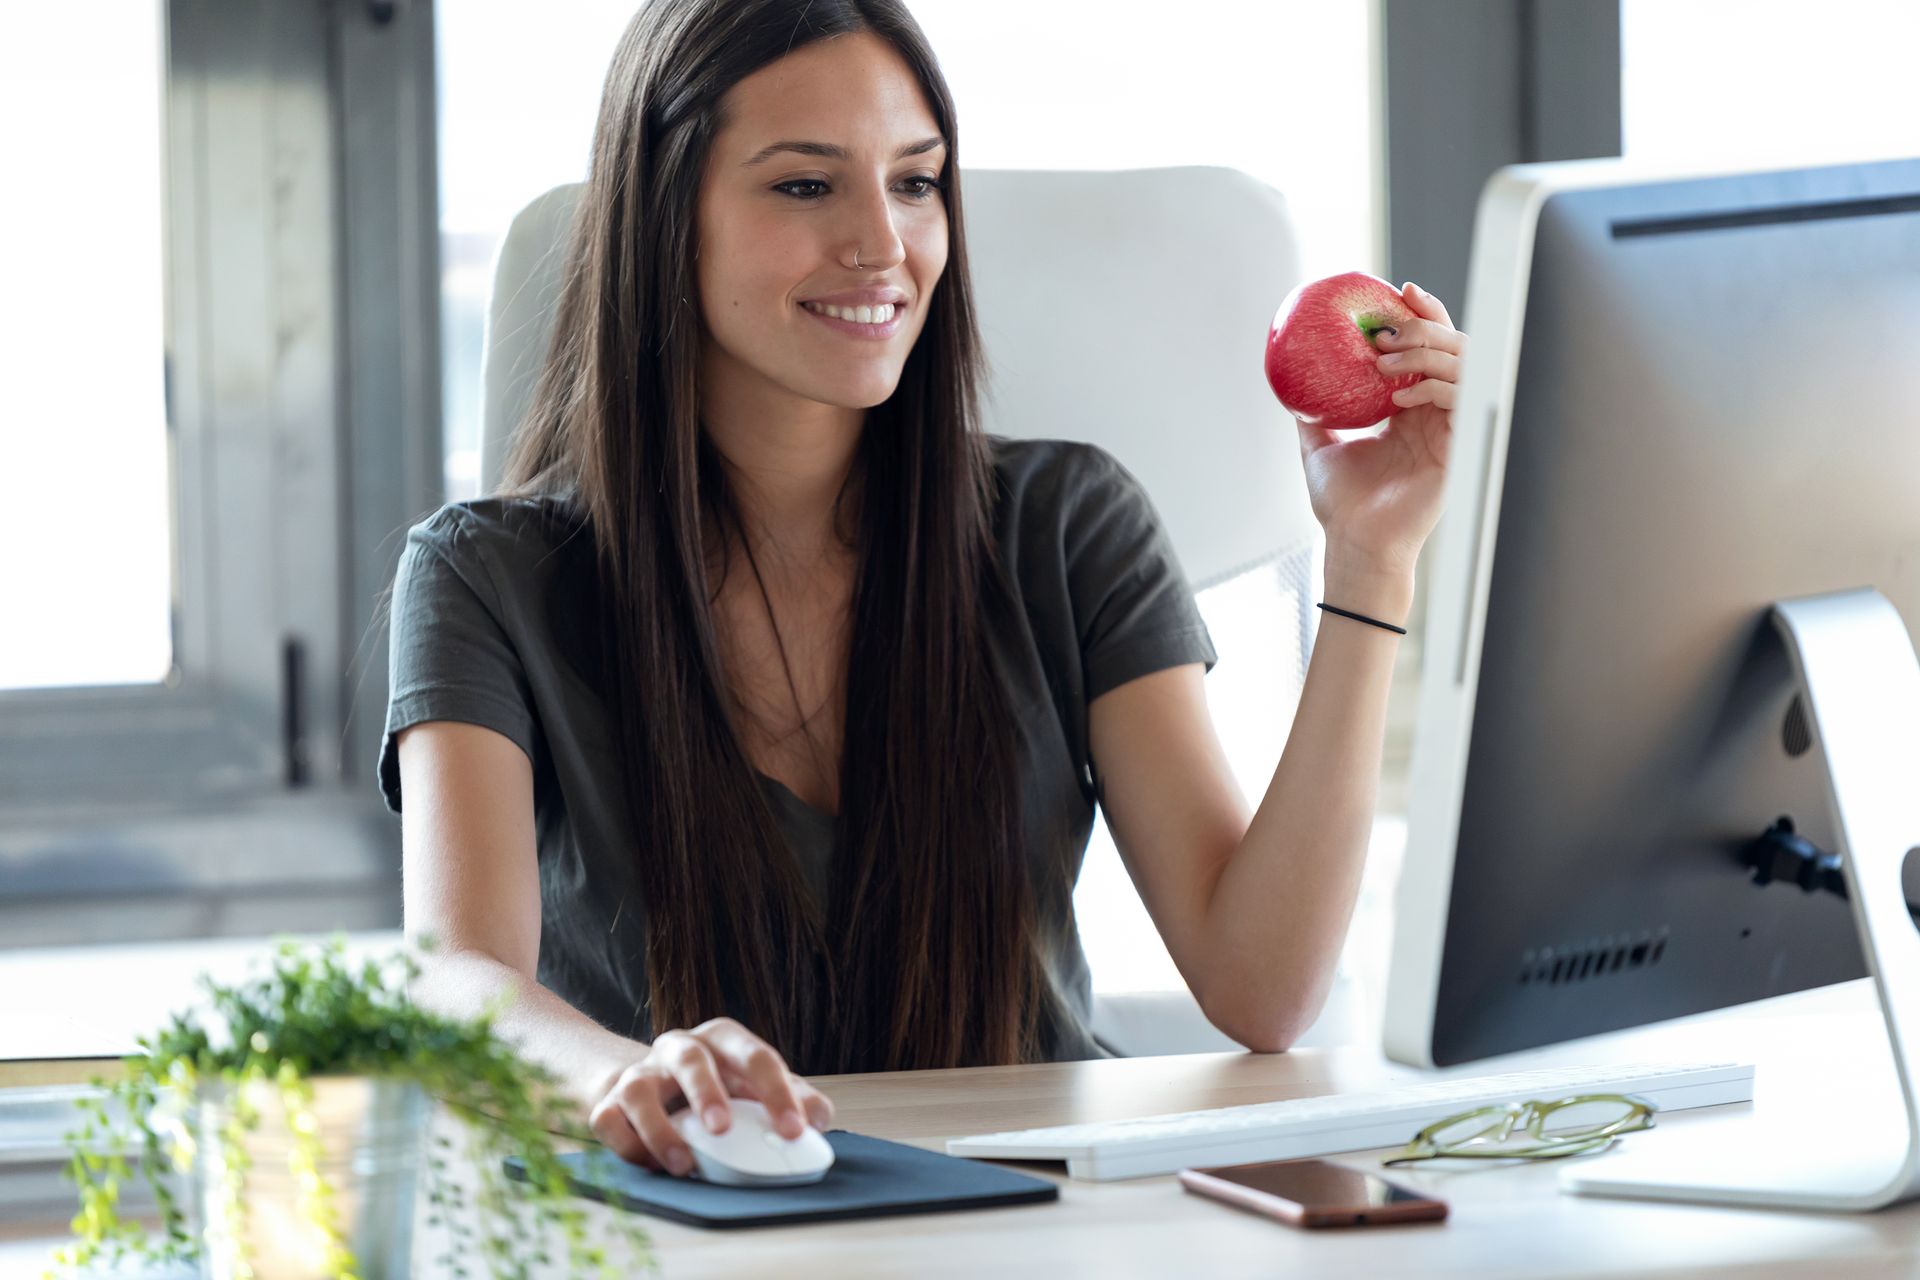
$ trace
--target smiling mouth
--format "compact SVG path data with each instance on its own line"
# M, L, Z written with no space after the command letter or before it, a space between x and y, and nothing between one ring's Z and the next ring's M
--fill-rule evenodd
M904 310L905 304L884 304L880 307L850 308L812 302L801 302L803 308L820 315L853 323L882 324L890 322ZM866 310L869 314L864 318L858 315L859 310Z

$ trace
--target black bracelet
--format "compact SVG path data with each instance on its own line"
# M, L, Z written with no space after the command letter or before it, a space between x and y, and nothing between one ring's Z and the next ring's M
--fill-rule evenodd
M1406 628L1398 626L1339 608L1322 602L1316 605L1317 608L1342 616L1360 621L1404 635L1408 633Z

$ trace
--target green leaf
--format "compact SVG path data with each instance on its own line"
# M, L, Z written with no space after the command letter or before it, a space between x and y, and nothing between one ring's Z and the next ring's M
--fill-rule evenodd
M75 1185L80 1210L72 1220L75 1242L62 1261L75 1267L131 1252L147 1264L194 1258L198 1252L173 1193L162 1180L171 1166L159 1134L146 1128L163 1089L185 1112L196 1099L217 1091L232 1096L228 1126L220 1136L228 1169L243 1197L248 1161L238 1142L260 1119L245 1085L262 1081L294 1098L311 1098L311 1081L317 1076L374 1076L414 1082L470 1128L481 1186L477 1201L491 1228L504 1209L516 1239L529 1239L519 1206L530 1206L542 1241L558 1226L567 1236L570 1273L607 1269L605 1251L584 1249L584 1214L568 1192L550 1128L585 1132L563 1103L550 1096L558 1081L551 1071L524 1059L491 1029L495 1002L477 1018L455 1020L417 1007L406 995L407 980L421 972L418 958L409 950L349 967L342 934L315 947L280 940L267 974L226 985L202 973L198 983L226 1034L217 1046L200 1010L173 1013L159 1030L136 1040L142 1052L126 1057L123 1080L94 1079L102 1098L81 1100L82 1124L66 1135L71 1157L63 1172ZM156 1240L116 1213L120 1190L133 1168L116 1150L137 1138L144 1153L139 1166L162 1210L163 1234ZM618 1223L632 1262L655 1267L648 1237L635 1223ZM531 1175L528 1183L503 1192L498 1161L507 1154L520 1155ZM507 1236L490 1229L480 1251L498 1264L513 1251ZM464 1208L468 1198L450 1181L429 1200ZM133 1133L117 1132L105 1103L114 1101L137 1128ZM336 1275L353 1270L352 1255L342 1246L334 1255ZM447 1220L449 1230L471 1250L472 1233L458 1220ZM437 1133L432 1150L447 1151L452 1143ZM244 1197L227 1211L245 1213ZM324 1180L318 1203L332 1195ZM446 1162L434 1156L436 1176Z

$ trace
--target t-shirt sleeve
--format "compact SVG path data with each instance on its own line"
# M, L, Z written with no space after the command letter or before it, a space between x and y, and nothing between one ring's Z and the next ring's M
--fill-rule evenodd
M1082 445L1068 478L1066 541L1068 579L1083 663L1084 695L1087 702L1132 679L1172 666L1202 661L1210 672L1218 657L1190 585L1144 486L1112 455L1096 445Z
M502 733L534 759L538 726L526 672L501 620L500 601L487 564L457 508L447 507L410 529L398 564L391 597L389 660L389 699L378 769L379 788L389 809L398 814L402 806L396 735L416 723L444 720L476 724Z

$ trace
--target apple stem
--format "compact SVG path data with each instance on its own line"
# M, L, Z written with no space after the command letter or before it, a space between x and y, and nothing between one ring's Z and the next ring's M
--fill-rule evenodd
M1376 334L1383 333L1397 336L1397 328L1391 325L1381 324L1368 318L1359 318L1357 322L1369 344L1374 344Z

